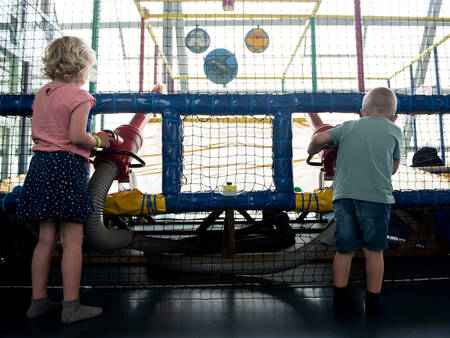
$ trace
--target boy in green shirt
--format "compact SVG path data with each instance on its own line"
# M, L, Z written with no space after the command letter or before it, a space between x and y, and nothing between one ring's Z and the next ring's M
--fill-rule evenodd
M335 223L335 234L336 252L333 263L334 283L335 288L333 308L339 314L349 309L351 303L347 295L347 287L351 264L355 252L362 247L366 262L367 290L365 300L366 317L377 317L382 313L378 300L381 289L384 270L383 250L387 249L387 233L391 204L395 203L392 193L391 176L398 170L402 140L402 130L395 125L397 101L394 91L380 86L371 90L364 96L361 112L363 117L358 120L348 121L313 137L308 148L308 155L318 153L325 144L332 144L338 147L335 175L333 185L333 200Z

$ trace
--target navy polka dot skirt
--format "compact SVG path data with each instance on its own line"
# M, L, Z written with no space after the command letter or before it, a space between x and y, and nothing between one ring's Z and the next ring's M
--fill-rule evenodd
M92 205L87 190L87 179L85 163L83 158L77 155L65 151L48 152L36 151L31 161L29 169L23 186L22 195L17 210L17 219L31 221L48 221L52 220L57 221L79 223L83 224L86 223L88 214L92 211Z

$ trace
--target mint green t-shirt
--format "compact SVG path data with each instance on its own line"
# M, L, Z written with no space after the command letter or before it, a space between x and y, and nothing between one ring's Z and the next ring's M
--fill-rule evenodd
M384 117L374 116L368 116L352 121L347 121L327 131L331 137L333 142L338 148L338 152L333 187L333 201L346 198L389 204L395 203L392 193L392 185L391 180L394 158L400 158L400 152L402 141L402 134L401 129L388 119Z

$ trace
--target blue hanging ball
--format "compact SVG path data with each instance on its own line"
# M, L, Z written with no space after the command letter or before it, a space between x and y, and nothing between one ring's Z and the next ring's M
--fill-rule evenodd
M238 64L235 56L229 51L225 49L215 49L206 56L204 60L204 71L208 79L213 82L217 84L226 84L231 81L236 77L238 70Z

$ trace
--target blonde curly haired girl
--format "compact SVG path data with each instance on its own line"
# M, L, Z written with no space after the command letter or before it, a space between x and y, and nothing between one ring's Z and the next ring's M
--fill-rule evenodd
M59 236L63 249L61 264L64 298L61 321L67 324L98 316L102 313L102 308L82 305L79 301L79 292L82 264L83 225L92 209L91 203L87 190L87 167L91 150L99 147L108 148L114 140L108 133L100 132L92 135L87 132L87 127L89 112L95 103L93 96L81 88L94 73L95 53L78 37L64 36L53 41L47 46L43 60L43 75L52 81L43 86L36 95L33 104L32 137L35 144L29 169L24 183L21 197L17 210L17 219L39 223L39 240L34 250L32 261L32 300L26 315L31 319L39 317L56 308L55 304L49 301L47 290L48 275L54 250Z

